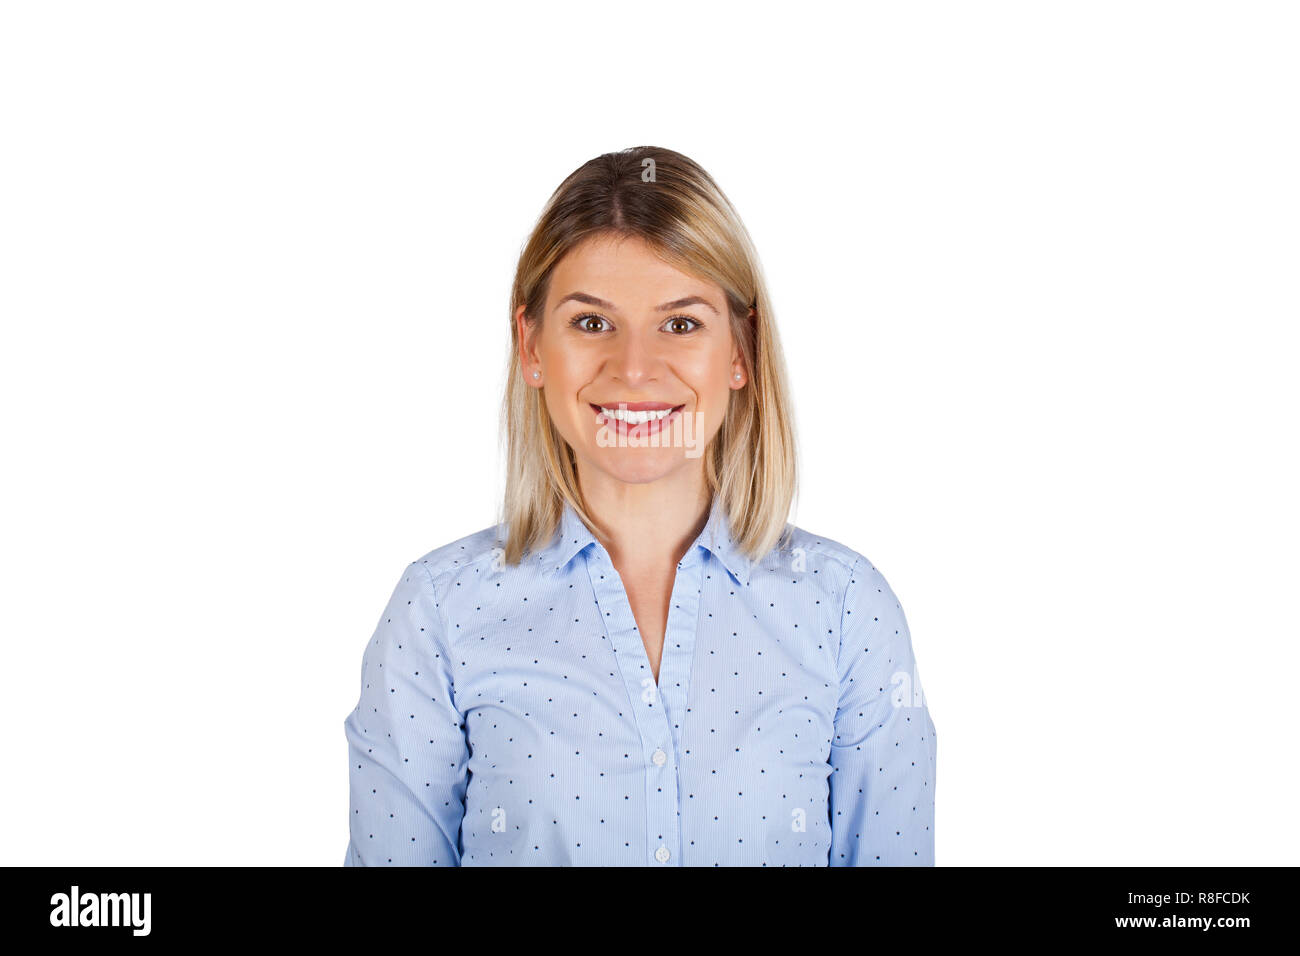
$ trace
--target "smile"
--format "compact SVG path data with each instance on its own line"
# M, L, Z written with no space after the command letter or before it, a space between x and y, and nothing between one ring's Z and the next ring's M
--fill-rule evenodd
M607 421L620 421L635 425L664 419L674 412L683 409L684 405L673 406L665 403L635 403L638 407L633 409L626 403L610 406L603 406L592 403L591 407L601 414Z
M618 403L613 406L606 406L589 403L591 408L596 412L596 424L607 425L620 432L633 432L637 434L646 434L658 431L669 425L680 416L685 404L675 406L664 403L637 402L639 403Z

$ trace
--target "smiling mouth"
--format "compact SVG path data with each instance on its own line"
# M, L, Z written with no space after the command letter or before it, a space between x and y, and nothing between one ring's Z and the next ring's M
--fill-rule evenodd
M618 403L608 406L589 403L590 407L607 423L621 423L631 426L660 422L679 412L685 408L685 403L678 405L659 402L639 402L635 403Z

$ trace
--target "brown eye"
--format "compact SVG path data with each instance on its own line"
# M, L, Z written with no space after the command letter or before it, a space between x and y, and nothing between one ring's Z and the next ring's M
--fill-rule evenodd
M692 331L696 328L701 327L702 323L693 318L685 316L677 316L668 320L668 326L670 330L677 334L684 334ZM683 323L691 323L686 327L681 326Z
M601 316L594 314L583 314L575 317L570 321L570 326L585 332L597 333L605 330L601 327L596 327L591 323L604 323L605 319Z

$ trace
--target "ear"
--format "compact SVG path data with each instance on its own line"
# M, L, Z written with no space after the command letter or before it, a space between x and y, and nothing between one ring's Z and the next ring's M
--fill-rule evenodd
M526 383L540 387L542 381L541 377L535 377L533 373L541 371L540 359L536 346L536 325L528 320L525 305L520 305L515 313L514 320L516 331L516 340L518 345L520 366Z
M738 348L733 351L733 355L729 375L729 385L733 390L737 390L743 387L748 381L748 377L743 356Z
M737 344L733 352L729 385L733 390L742 388L748 381L748 374L740 348ZM756 307L751 305L748 309L747 319L752 322L756 319ZM736 377L738 372L740 377Z

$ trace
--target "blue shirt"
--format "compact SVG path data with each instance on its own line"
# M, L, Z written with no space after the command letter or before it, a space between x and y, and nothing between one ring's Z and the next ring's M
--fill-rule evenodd
M345 721L350 777L350 839L344 865L549 865L622 866L934 865L936 732L925 703L904 612L884 576L861 554L795 527L791 544L752 564L734 546L716 496L706 526L677 566L657 683L618 573L607 552L568 505L552 544L513 567L502 562L504 525L496 525L437 548L406 567L364 652L359 702Z

